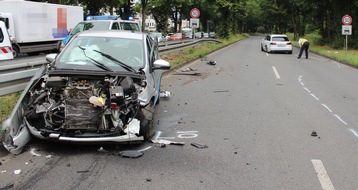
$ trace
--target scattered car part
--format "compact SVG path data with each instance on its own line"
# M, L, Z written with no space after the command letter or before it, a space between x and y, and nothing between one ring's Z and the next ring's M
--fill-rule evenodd
M208 148L208 146L204 144L196 143L191 143L191 145L197 148L201 149Z

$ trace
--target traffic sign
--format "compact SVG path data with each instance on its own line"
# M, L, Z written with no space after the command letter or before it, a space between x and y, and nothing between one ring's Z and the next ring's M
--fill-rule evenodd
M200 14L200 13L199 9L195 8L193 8L192 10L191 8L190 15L192 18L199 18Z
M350 25L352 22L352 17L348 15L346 15L342 17L342 23L345 25Z

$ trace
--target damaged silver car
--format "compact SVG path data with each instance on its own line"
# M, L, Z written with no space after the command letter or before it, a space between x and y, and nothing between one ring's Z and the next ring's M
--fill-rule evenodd
M166 61L159 58L157 43L146 34L121 31L87 31L76 34L60 54L50 54L45 57L49 63L43 66L31 80L23 92L9 118L3 122L2 134L4 147L13 154L19 154L33 136L46 140L76 143L116 143L147 140L154 135L153 123L154 109L159 100L160 88L163 69L170 69L170 64Z

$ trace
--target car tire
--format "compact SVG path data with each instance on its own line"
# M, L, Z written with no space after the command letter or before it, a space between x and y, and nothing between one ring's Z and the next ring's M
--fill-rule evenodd
M154 113L153 102L152 102L145 107L140 109L140 110L138 113L137 118L139 119L140 123L140 128L139 135L144 137L144 140L148 140L152 137L153 137L155 133L154 129L154 125L153 121L154 117Z
M264 51L262 44L261 45L261 51Z
M16 46L11 47L13 48L13 57L16 58L18 56L20 52L18 47Z

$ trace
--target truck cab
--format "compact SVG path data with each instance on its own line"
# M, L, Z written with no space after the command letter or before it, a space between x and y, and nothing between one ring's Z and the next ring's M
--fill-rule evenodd
M6 60L13 59L13 52L11 44L10 37L5 24L3 21L0 21L0 60Z

